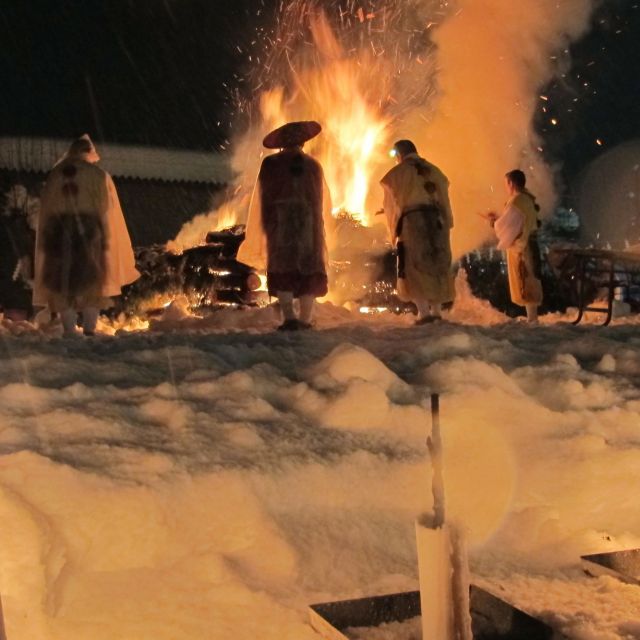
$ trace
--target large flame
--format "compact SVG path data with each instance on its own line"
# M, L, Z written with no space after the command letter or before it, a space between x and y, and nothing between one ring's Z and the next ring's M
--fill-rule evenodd
M403 57L394 54L384 57L385 48L372 40L359 40L363 21L376 18L376 32L380 38L386 38L384 15L357 13L355 32L342 25L339 40L320 4L311 6L303 2L294 2L283 10L267 61L260 68L258 100L259 116L242 136L234 141L233 169L237 176L238 188L222 207L197 217L192 223L186 225L172 244L174 248L192 246L201 242L207 232L245 222L255 181L264 152L261 142L266 133L290 121L315 119L321 123L323 132L305 146L305 150L321 162L330 191L334 216L344 211L364 225L373 225L375 211L380 209L383 194L377 183L390 164L386 152L391 133L390 126L398 112L397 104L410 101L392 97L394 83L402 73L396 62ZM413 84L412 93L421 93L416 87L429 84L421 81ZM241 108L251 111L248 103Z
M472 212L499 207L502 200L502 177L509 168L525 168L532 188L547 210L553 199L551 171L539 154L540 141L531 128L540 88L558 69L558 53L587 26L593 0L568 0L562 3L542 3L537 0L522 0L528 20L519 20L524 13L510 0L487 0L488 6L472 0L371 0L363 5L352 0L293 0L279 4L275 29L260 27L247 84L254 90L251 100L239 99L237 109L247 126L244 134L234 140L233 166L240 191L227 207L234 216L223 223L246 221L248 203L264 152L260 143L267 132L287 121L315 119L321 123L324 131L305 148L322 163L331 191L334 211L346 210L364 223L373 223L372 213L380 208L381 193L377 181L390 165L385 152L392 137L412 139L425 156L442 168L450 180L455 222L452 238L456 256L491 237L491 229ZM212 230L223 224L214 210L202 222ZM256 119L254 96L258 95L259 115ZM190 238L195 245L201 238Z
M322 164L331 194L334 214L347 211L364 225L371 222L371 210L377 208L371 201L370 186L375 183L374 176L386 159L383 151L389 119L383 116L380 109L375 107L374 93L380 88L372 76L376 65L369 65L355 58L347 56L337 39L324 13L311 17L311 28L315 49L313 59L301 62L301 68L290 67L293 89L288 97L281 86L264 93L261 100L261 112L265 129L277 127L288 121L313 118L323 123L323 132L308 145L309 151Z

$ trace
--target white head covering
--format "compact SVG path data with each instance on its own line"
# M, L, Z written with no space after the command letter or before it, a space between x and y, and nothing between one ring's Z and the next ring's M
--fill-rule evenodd
M81 136L73 141L63 156L57 161L55 166L66 160L75 158L83 160L90 163L96 163L101 159L89 135L85 133Z

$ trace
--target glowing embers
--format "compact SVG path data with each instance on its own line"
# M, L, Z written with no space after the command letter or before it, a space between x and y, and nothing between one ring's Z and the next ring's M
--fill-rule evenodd
M214 308L231 305L255 305L268 302L263 290L265 280L252 267L236 260L237 250L244 237L244 227L239 226L207 234L206 244L190 248L180 253L173 253L160 246L144 248L136 251L137 266L143 277L124 291L124 308L127 312L144 313L152 315L161 313L178 300L191 312L206 308Z
M257 275L258 275L260 281L260 285L257 291L264 292L268 292L267 279L266 275L258 273Z
M361 306L358 311L363 314L375 314L384 312L389 311L389 307L385 306L372 307L366 306Z

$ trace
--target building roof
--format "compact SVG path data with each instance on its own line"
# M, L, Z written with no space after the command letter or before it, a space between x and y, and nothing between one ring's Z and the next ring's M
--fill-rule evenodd
M96 143L96 147L101 158L99 165L115 177L165 181L166 182L193 182L217 184L227 183L234 177L227 157L218 153L203 152L153 147L129 146L104 143ZM14 137L0 137L0 169L47 173L67 150L72 140L65 139Z

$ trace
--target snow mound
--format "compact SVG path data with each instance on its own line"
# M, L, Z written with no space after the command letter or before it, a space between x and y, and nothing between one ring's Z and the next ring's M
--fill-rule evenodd
M512 322L482 327L447 324L413 327L410 318L356 316L331 304L318 307L319 331L285 334L273 330L277 322L273 309L224 310L215 317L174 319L171 330L65 342L33 328L21 336L3 329L0 362L0 585L8 638L46 640L135 638L139 640L316 639L305 615L307 604L417 587L414 518L431 508L430 468L425 442L432 423L424 401L431 390L440 392L447 516L468 529L473 578L559 626L573 637L626 640L638 632L639 589L609 579L587 580L578 563L579 554L640 546L640 514L635 487L640 485L640 338L634 321L605 328L564 326L528 328ZM237 330L244 318L264 328Z
M488 301L480 299L474 296L469 285L466 273L463 269L459 269L455 281L456 300L452 310L447 316L448 319L463 324L469 324L492 325L508 322L508 317L503 314L492 306Z
M405 434L414 433L424 425L424 412L413 390L371 353L353 344L344 343L338 346L325 358L310 370L310 385L327 396L322 406L315 405L312 409L319 412L320 423L333 428L365 430L386 428L399 429Z
M330 388L337 384L346 384L355 380L370 382L386 391L395 386L404 386L402 380L367 350L349 343L343 343L335 348L329 355L313 368L315 386Z

